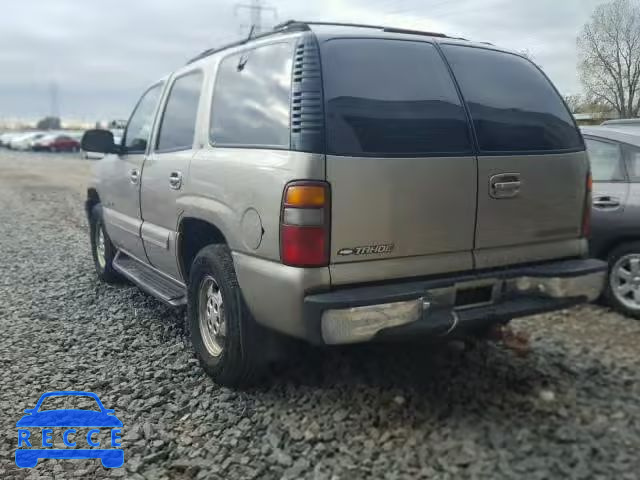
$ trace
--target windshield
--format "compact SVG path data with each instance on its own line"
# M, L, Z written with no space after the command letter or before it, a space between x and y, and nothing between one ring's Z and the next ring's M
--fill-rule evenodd
M44 399L38 410L40 412L53 410L76 409L84 410L101 411L95 399L88 396L75 396L66 395L62 396L51 396Z

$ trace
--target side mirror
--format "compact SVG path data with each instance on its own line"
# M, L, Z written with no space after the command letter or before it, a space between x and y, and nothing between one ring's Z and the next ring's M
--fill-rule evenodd
M81 149L88 152L94 152L107 154L110 153L117 153L118 149L115 144L113 133L107 130L95 129L86 131L83 136L81 142Z

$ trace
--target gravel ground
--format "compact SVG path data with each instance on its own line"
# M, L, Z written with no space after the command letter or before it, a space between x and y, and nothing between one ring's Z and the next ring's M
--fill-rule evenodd
M0 415L4 441L0 445L0 478L11 478L283 478L344 479L385 478L595 478L640 479L640 323L593 305L513 322L516 329L531 335L532 351L524 358L495 344L482 344L471 350L449 347L390 345L327 350L305 349L261 388L241 393L216 386L199 368L184 334L184 310L171 310L132 286L107 286L97 282L90 257L82 193L89 162L66 156L21 154L1 150L0 157ZM16 469L13 458L17 443L16 421L44 392L54 390L88 390L97 393L107 408L113 408L124 424L125 469L105 470L97 460L78 461L43 460L33 470Z

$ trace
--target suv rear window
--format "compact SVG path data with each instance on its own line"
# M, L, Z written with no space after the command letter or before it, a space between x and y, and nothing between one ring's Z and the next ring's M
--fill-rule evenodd
M324 89L326 108L327 149L329 154L359 156L406 156L466 154L472 151L469 129L465 113L448 69L434 46L430 43L397 40L359 39L337 39L325 42L322 46Z
M578 131L569 112L558 94L549 81L536 66L529 61L517 55L480 48L450 45L442 45L443 50L450 64L472 117L480 149L484 152L526 152L580 150L584 148Z

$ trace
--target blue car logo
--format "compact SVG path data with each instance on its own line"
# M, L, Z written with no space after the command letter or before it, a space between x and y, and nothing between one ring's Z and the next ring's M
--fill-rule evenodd
M124 462L124 454L120 441L122 423L114 414L114 410L106 409L96 394L90 392L72 391L57 391L43 394L33 409L25 409L26 414L17 422L18 432L18 448L15 453L16 465L21 468L32 468L36 466L39 459L49 458L58 459L84 459L99 458L105 468L120 468ZM97 403L99 410L71 409L42 410L41 407L44 400L51 397L88 397ZM63 430L62 439L67 448L61 449L53 448L53 437L54 429ZM108 440L102 440L102 446L99 438L104 435L104 430L110 430ZM75 448L84 441L90 448ZM84 429L90 428L85 435L78 432L77 428ZM42 437L39 443L37 437L38 430ZM112 448L104 448L106 442Z

